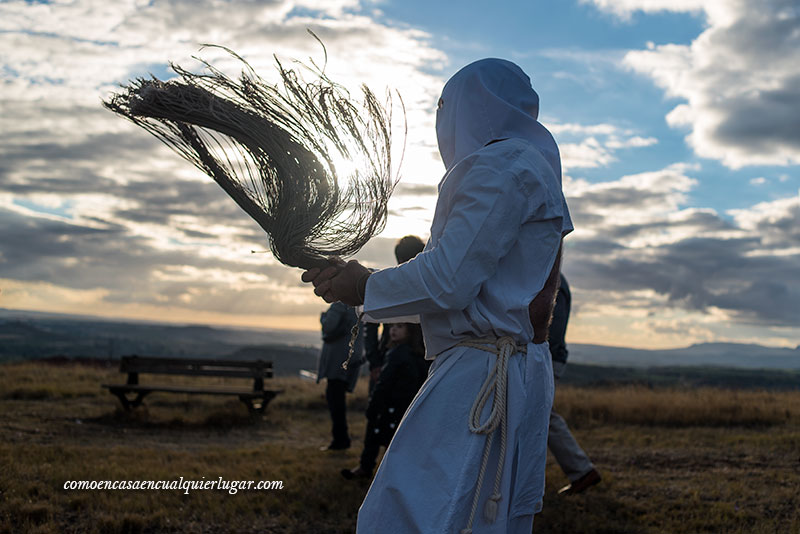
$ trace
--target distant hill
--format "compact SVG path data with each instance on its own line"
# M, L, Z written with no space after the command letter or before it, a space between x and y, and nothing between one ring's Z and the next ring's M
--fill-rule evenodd
M676 387L681 388L712 387L734 389L793 390L800 389L800 370L752 369L701 366L657 367L616 367L570 363L559 383L581 387L617 387L627 385L637 385L655 388L660 387Z
M297 346L317 354L321 344L320 333L211 327L202 325L171 325L155 323L110 321L97 318L5 310L0 310L0 361L46 358L55 356L112 359L125 355L134 354L162 357L227 357L246 347L269 346L274 354L278 345L291 355Z
M0 362L16 359L29 359L58 356L103 358L108 359L130 354L170 357L249 357L261 351L272 355L271 359L287 369L314 368L321 341L319 332L215 327L200 325L172 325L160 323L111 320L96 317L67 315L0 309ZM640 369L659 367L721 367L739 369L775 369L800 370L800 347L794 349L730 343L705 343L678 349L650 350L571 343L569 359L571 363Z
M800 369L800 347L793 349L768 347L757 345L726 343L705 343L679 349L648 350L585 344L568 344L570 362L596 365L642 367L667 366L713 366L750 369Z

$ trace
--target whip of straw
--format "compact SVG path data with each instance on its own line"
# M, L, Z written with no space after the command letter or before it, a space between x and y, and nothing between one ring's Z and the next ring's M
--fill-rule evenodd
M274 85L263 78L240 56L226 47L208 45L204 48L223 50L243 65L241 76L235 80L202 59L206 71L197 74L172 63L177 79L167 80L137 78L104 102L104 106L148 131L212 178L267 234L271 251L280 263L305 269L328 267L330 256L351 256L383 229L388 212L388 200L397 182L399 165L393 153L392 93L382 101L364 84L361 88L361 99L356 99L346 88L333 81L312 60L312 67L296 61L292 69L275 59L280 82ZM407 134L404 105L398 94L404 129ZM304 81L303 74L311 76L311 81Z

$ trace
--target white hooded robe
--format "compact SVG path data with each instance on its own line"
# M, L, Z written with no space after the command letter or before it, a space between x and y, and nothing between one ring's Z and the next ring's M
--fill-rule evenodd
M407 263L371 274L366 285L364 311L376 319L419 313L429 359L434 359L429 375L400 424L358 514L358 534L458 533L467 526L486 436L469 432L468 412L498 357L479 349L455 346L470 338L511 336L519 345L527 346L527 353L514 353L509 360L507 422L508 436L497 519L488 523L483 516L483 506L492 489L499 456L500 439L494 439L472 532L477 533L531 532L533 514L540 510L544 487L547 429L553 394L551 362L547 343L535 344L527 306L543 287L556 259L562 238L573 228L562 192L559 151L550 133L537 121L538 99L522 69L505 60L485 59L464 67L445 85L437 114L437 138L447 171L441 182L430 238L424 251ZM491 408L491 400L483 411L482 422Z

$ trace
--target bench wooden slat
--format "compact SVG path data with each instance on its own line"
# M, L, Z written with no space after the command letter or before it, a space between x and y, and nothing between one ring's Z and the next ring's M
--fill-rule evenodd
M176 393L199 394L222 395L235 395L246 396L254 398L262 397L264 393L279 393L281 390L265 390L255 391L251 389L238 388L202 387L155 385L139 385L117 384L102 384L102 387L112 391L137 392L165 392Z
M272 363L261 360L255 361L167 359L133 356L122 358L120 368L120 372L162 374L196 376L214 376L240 378L273 378Z
M273 377L272 371L260 373L228 370L224 369L210 369L206 368L198 369L181 369L162 367L149 367L145 368L140 367L124 371L145 374L179 375L186 376L214 376L230 378L256 378L260 377L269 378Z
M272 367L272 362L264 360L231 360L227 359L191 358L183 358L185 357L176 358L158 357L134 355L128 355L121 358L127 362L135 362L169 365L181 365L190 362L194 362L201 363L205 365L217 365L237 367L251 367L257 364L260 364L266 367Z

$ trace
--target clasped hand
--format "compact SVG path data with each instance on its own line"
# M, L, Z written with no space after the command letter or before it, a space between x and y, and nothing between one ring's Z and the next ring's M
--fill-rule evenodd
M304 272L301 278L303 282L312 283L314 287L314 293L329 303L340 301L351 306L362 305L365 293L366 280L371 272L355 260L351 260L346 263L339 258L330 258L331 265L323 269L313 268Z

